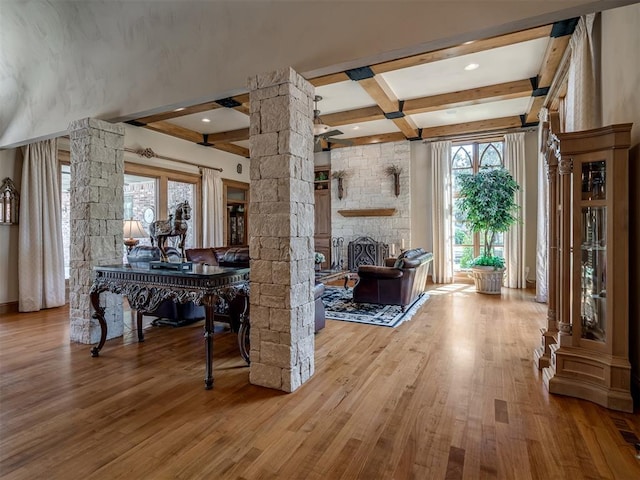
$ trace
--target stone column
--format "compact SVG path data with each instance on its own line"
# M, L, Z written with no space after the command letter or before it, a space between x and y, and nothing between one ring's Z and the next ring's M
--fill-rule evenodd
M250 141L251 163L250 209L251 221L249 235L251 266L251 352L250 383L289 392L294 391L314 373L313 237L314 233L313 158L313 86L291 68L251 77L248 82L250 93Z
M87 118L70 123L69 127L71 158L71 220L69 298L70 306L70 340L82 343L97 343L100 338L100 328L97 320L92 319L93 310L89 298L89 291L93 281L93 267L97 265L116 264L122 263L123 239L124 127L95 119ZM102 304L106 306L105 315L108 327L108 339L123 335L122 296L103 292L101 296Z

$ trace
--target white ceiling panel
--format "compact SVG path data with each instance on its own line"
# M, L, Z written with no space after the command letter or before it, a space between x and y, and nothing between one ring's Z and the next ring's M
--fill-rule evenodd
M249 127L249 117L246 115L236 110L228 108L218 108L218 109L187 115L170 120L170 123L201 133L208 134L236 130ZM211 122L203 122L202 118L208 118Z
M322 114L327 114L331 113L376 105L372 98L366 92L356 81L349 80L316 88L316 94L322 96L322 101L318 102L318 108Z
M250 144L250 141L248 140L244 140L240 141L232 142L234 144L248 149Z
M352 138L396 132L400 131L393 121L384 119L357 124L342 125L336 128L344 133L341 135L335 135L336 138Z
M399 99L404 100L502 83L534 77L538 74L548 41L547 37L538 39L426 64L385 73L382 75ZM472 63L480 65L476 70L467 71L463 68Z
M526 112L531 98L520 98L501 101L446 110L411 115L411 117L419 128L425 128L471 122L490 119L521 115Z

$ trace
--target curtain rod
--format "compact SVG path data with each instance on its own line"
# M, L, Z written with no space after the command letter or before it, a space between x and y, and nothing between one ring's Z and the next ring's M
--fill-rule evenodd
M133 149L125 146L124 150L128 152L136 154L142 157L149 158L153 158L153 157L189 165L202 168L202 166L183 160L161 155L157 154L150 148ZM203 167L206 168L211 168L212 170L216 170L223 173L223 169L218 167Z
M435 137L423 140L423 143L446 140L456 141L475 140L483 139L483 138L500 136L505 134L519 132L529 132L536 131L537 127L520 127L518 128L506 129L466 134L457 134Z

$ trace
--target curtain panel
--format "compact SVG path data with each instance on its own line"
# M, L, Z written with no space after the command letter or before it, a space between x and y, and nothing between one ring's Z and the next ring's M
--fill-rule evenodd
M18 279L19 311L24 312L37 311L44 308L58 307L65 304L65 286L59 175L56 140L46 140L23 147L23 166L21 186L21 200L19 232L18 259L20 265Z
M520 187L516 194L516 202L519 208L519 222L512 226L504 235L504 250L506 269L504 285L510 288L526 288L525 257L525 222L526 214L524 201L525 195L525 136L524 132L505 134L504 155L505 167L511 174Z
M203 247L215 247L224 245L224 229L225 209L223 197L223 183L219 171L202 167L202 198L203 220Z
M547 147L543 144L546 140L546 134L541 126L538 130L538 160L537 169L538 175L537 218L536 268L536 301L543 303L548 302L548 243L549 199L549 193L546 162L544 153ZM542 107L539 117L541 124L548 121L548 108Z
M568 76L567 94L565 98L565 131L570 132L595 128L601 126L601 120L600 91L598 78L599 60L599 44L594 31L594 24L599 17L595 14L590 14L580 18L569 43L571 54Z
M434 283L453 283L452 248L451 223L452 206L451 149L452 141L441 141L428 143L428 154L431 162L433 202L433 267L432 278Z

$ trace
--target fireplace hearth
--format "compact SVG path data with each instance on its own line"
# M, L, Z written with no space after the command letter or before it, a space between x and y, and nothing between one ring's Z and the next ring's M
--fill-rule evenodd
M360 237L348 243L348 269L353 272L357 271L360 265L384 265L384 261L389 255L389 245L376 241L369 237Z

